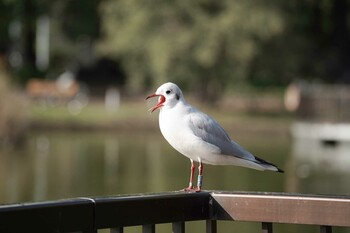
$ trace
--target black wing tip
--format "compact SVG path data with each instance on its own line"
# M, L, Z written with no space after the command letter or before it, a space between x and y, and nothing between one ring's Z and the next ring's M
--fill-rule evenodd
M283 173L284 173L284 170L281 169L277 167L276 166L277 170L276 172Z
M264 164L272 166L276 168L278 170L274 172L283 173L284 173L284 170L283 170L279 168L275 165L262 159L258 157L255 157L256 160L262 164Z

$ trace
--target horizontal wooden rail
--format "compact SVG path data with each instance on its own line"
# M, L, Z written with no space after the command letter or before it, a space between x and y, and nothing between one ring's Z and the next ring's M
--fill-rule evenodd
M350 201L349 197L332 197L322 196L300 195L264 193L217 193L215 192L211 194L213 201L213 214L212 218L219 220L252 221L257 222L268 222L279 223L300 224L323 225L350 227Z
M174 233L185 233L185 221L206 220L207 233L217 233L217 220L252 221L261 223L262 232L268 233L272 232L273 223L306 224L319 225L321 233L330 233L333 226L350 227L350 197L313 196L307 195L298 195L278 193L255 193L209 191L196 193L173 192L157 194L93 198L75 198L77 199L0 206L0 232L16 233L21 232L78 232L95 233L99 229L109 228L114 233L122 233L125 226L141 225L143 233L155 233L155 224L162 223L172 223L172 229Z

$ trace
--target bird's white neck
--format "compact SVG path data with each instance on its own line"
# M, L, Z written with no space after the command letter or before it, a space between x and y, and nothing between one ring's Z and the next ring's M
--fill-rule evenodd
M182 113L189 110L187 109L191 107L184 99L182 99L176 102L177 103L170 104L163 106L160 110L160 116L162 115L166 115L170 114L173 115L177 115Z

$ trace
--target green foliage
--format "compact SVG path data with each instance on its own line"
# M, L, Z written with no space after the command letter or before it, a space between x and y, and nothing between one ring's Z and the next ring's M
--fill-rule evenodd
M100 21L98 13L96 9L99 4L98 0L92 1L85 1L82 7L82 1L68 1L65 6L64 11L65 17L62 18L62 26L63 30L68 37L73 40L77 40L83 36L88 36L92 38L97 38L99 35L99 31Z
M349 1L337 0L325 0L319 1L315 0L307 1L301 1L289 0L280 2L278 7L285 20L285 27L282 33L260 44L258 52L251 65L250 73L248 79L253 85L263 85L274 84L285 85L294 79L317 80L332 83L350 83L350 20Z
M203 95L213 95L228 85L232 85L246 78L248 73L249 63L257 53L258 41L265 41L282 31L284 23L277 9L267 1L242 0L232 1L228 0L216 1L209 0L193 1L180 0L176 1L138 1L122 0L118 1L106 1L101 8L104 25L103 29L105 36L99 46L100 52L123 58L133 85L143 85L149 75L154 85L170 80L176 81L193 89L203 90ZM194 83L199 81L199 85Z
M128 85L136 90L157 86L164 81L174 81L206 98L215 100L222 92L244 84L252 85L256 87L283 86L295 79L320 80L331 83L337 82L350 83L350 2L345 0L311 0L307 1L287 0L283 1L271 0L203 0L193 1L179 0L175 1L163 0L138 1L134 0L87 0L52 1L44 0L0 0L0 52L6 52L11 48L18 47L23 55L23 67L17 70L17 74L25 81L28 77L39 76L56 77L63 69L83 64L90 64L95 58L95 54L114 57L121 61L128 77ZM35 69L35 55L34 50L36 17L47 14L50 18L51 63L48 73L38 73ZM8 34L9 24L14 20L21 22L22 33L17 41L11 40Z
M2 52L1 50L3 50L6 48L2 48L4 44L8 43L9 42L8 29L8 25L10 21L11 15L10 8L11 10L9 3L4 2L0 1L0 40L0 53Z

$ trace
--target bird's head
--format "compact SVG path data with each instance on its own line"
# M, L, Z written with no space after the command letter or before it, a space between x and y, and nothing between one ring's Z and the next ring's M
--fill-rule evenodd
M153 107L149 110L152 112L159 108L163 107L163 106L171 108L171 107L175 106L178 102L183 100L183 95L181 90L176 84L169 82L162 85L158 88L154 94L149 95L146 99L146 100L153 97L159 97L158 99L158 103Z

